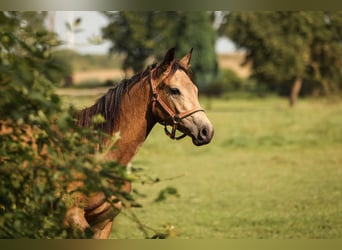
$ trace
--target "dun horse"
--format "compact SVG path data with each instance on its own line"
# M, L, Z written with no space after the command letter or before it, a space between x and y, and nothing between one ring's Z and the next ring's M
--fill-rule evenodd
M82 110L79 115L77 124L86 127L91 126L92 116L100 114L106 119L102 127L103 131L111 135L116 132L120 131L120 138L117 142L115 150L109 153L108 157L116 160L123 165L127 166L154 126L159 123L165 126L166 135L173 139L180 139L186 136L190 136L194 145L198 146L208 144L213 136L213 127L199 103L197 88L191 79L189 69L192 50L180 60L174 59L175 49L171 48L166 54L162 62L151 66L129 79L124 80L115 87L111 89L92 106ZM89 228L94 232L94 238L108 238L112 228L113 220L121 208L121 203L117 203L117 209L114 209L106 199L104 193L97 193L90 197L85 197L86 204L82 207L71 207L67 213L66 221L69 226L82 230ZM128 182L123 188L128 193L132 187ZM184 134L176 137L177 130ZM166 128L172 126L171 132Z

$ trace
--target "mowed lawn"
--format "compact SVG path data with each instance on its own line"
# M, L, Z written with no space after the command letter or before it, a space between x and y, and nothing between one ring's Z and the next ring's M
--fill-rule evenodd
M224 99L211 99L211 109L206 111L215 128L215 135L211 144L201 147L194 146L189 138L174 142L164 135L162 126L157 125L134 159L133 166L143 170L139 174L145 176L146 183L136 182L132 185L143 196L137 196L137 200L143 207L131 209L143 224L154 229L161 229L164 225L174 228L174 237L182 239L200 239L297 238L342 238L342 102L330 102L320 99L300 100L296 108L292 109L288 106L287 100L279 98ZM131 239L146 237L131 218L130 210L124 210L115 220L111 238ZM79 108L92 103L98 96L65 98L66 102L72 101ZM158 202L154 201L165 188L176 191L176 195L168 195L165 200ZM208 99L201 99L203 108L207 106ZM149 177L160 181L155 183L147 181ZM148 230L149 236L154 234L153 230Z

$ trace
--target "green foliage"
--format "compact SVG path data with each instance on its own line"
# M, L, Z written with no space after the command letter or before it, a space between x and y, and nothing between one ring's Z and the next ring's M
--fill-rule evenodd
M201 11L203 12L181 12L177 21L177 26L172 36L174 36L178 55L182 56L188 52L190 48L194 49L193 56L191 60L191 69L193 72L195 81L198 86L200 91L202 91L209 87L218 76L218 67L215 50L216 33L212 26L210 13Z
M100 136L100 132L80 128L76 126L72 115L75 111L71 108L63 110L60 98L54 93L54 85L49 78L53 59L51 49L58 44L56 37L44 29L42 25L33 26L39 19L42 23L44 16L39 13L0 12L1 25L0 40L0 84L1 88L0 97L0 176L0 238L64 238L75 237L71 230L67 230L63 225L64 216L68 205L74 203L73 198L69 195L70 183L77 181L81 181L85 184L78 190L86 194L90 192L103 191L107 196L117 193L120 198L116 185L109 185L108 180L119 177L124 178L124 169L115 162L105 160L104 156L107 151L112 149L113 143L101 153L94 150ZM87 233L78 235L78 237L89 237ZM29 14L29 18L24 18Z
M238 46L247 50L247 54L246 61L251 61L253 66L253 77L257 79L260 84L264 84L270 89L279 93L289 93L295 78L299 78L308 83L320 82L320 85L313 84L311 88L306 88L309 94L315 89L319 88L322 94L329 94L333 91L337 91L342 88L341 84L342 72L341 68L342 62L342 49L340 45L342 38L341 30L342 20L342 12L338 11L329 12L317 11L284 11L280 12L231 12L226 17L226 22L221 28L222 33L228 35Z
M189 52L191 48L195 49L191 64L194 74L195 80L201 90L206 87L217 77L218 69L214 46L215 46L216 33L213 28L211 17L209 12L189 12L179 11L165 12L157 11L143 12L123 11L121 12L109 12L103 13L108 17L110 22L108 26L103 29L103 33L104 37L112 42L111 53L121 53L125 55L122 68L125 70L131 68L136 72L142 70L150 57L154 57L159 60L163 57L166 50L172 47L177 47L177 57L182 56Z
M224 69L226 70L221 70L221 77L219 77L208 86L201 91L204 91L207 95L214 96L221 96L229 92L242 90L246 91L245 81L238 76L235 71L234 71L230 69Z
M160 191L159 195L158 196L155 200L155 202L160 202L166 200L168 196L180 197L178 196L180 196L176 188L168 186L169 187L167 187Z
M156 25L161 24L157 22L156 15L151 14L151 12L134 12L125 11L121 12L109 12L104 14L109 18L110 24L103 29L104 38L109 39L114 44L110 49L110 53L125 53L126 55L122 66L125 71L131 67L132 67L133 71L137 72L143 69L145 65L145 61L152 53L156 38L160 29L156 30Z
M72 62L69 57L68 57L64 55L58 51L54 51L53 54L47 73L47 77L49 80L57 85L65 85L70 84L73 82L68 82L68 78L72 78L71 77L73 73L73 66Z

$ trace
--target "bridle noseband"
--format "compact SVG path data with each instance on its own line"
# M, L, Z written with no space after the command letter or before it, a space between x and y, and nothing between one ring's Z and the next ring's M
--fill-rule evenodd
M179 123L185 118L192 115L197 112L204 112L204 109L200 107L198 108L194 108L184 112L179 113L175 113L160 97L160 96L157 91L157 87L154 82L154 80L152 76L153 71L152 70L149 76L149 79L152 91L152 113L155 114L155 110L156 104L157 102L170 117L172 120L172 129L170 133L168 129L167 128L167 123L164 121L160 123L165 126L164 127L165 134L174 140L179 140L185 137L187 135L184 133L176 138L176 132L178 128Z

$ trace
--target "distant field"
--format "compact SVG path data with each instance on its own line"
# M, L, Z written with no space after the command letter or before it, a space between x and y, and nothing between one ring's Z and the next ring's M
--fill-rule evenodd
M245 58L245 54L243 53L229 53L227 54L223 54L217 55L218 62L221 69L230 69L236 72L239 77L245 78L251 75L251 64L243 65Z
M115 81L123 79L127 75L120 68L120 63L121 57L115 56L110 57L106 55L90 56L78 56L72 54L73 65L75 65L75 71L73 77L74 83L76 84L95 81L100 82L104 82L108 80L115 80ZM229 54L221 54L217 56L218 62L221 69L230 69L236 72L238 76L244 78L248 77L251 73L251 69L250 65L241 66L244 61L244 53L231 53Z
M112 81L116 80L120 80L124 78L125 78L125 74L122 70L114 68L115 69L103 69L80 71L75 72L73 76L74 83L77 84L81 83L94 81L99 82L104 82L108 80L112 80Z
M329 103L324 100L300 100L296 109L289 108L286 100L278 98L268 98L260 99L252 98L243 100L235 99L225 100L215 99L211 100L211 110L206 111L215 128L215 135L211 144L201 147L192 146L191 140L172 141L164 135L162 127L157 124L133 161L134 167L143 169L143 173L154 178L159 178L160 182L153 184L134 183L134 188L146 196L136 198L144 207L132 209L142 222L152 228L161 228L165 224L174 226L177 238L185 239L260 238L342 238L342 102ZM129 217L129 213L125 211L116 218L111 238L125 239L144 238L143 234ZM69 98L65 98L66 103L71 101L79 108L93 103L100 93L95 95ZM178 195L171 195L166 200L159 202L154 201L161 190L167 187L175 187ZM201 99L202 105L206 108L208 100ZM151 237L155 232L149 231Z

